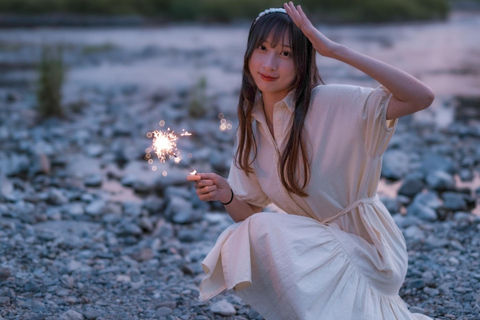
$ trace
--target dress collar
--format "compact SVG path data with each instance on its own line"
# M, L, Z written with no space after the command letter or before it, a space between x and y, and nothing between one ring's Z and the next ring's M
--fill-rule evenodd
M252 112L252 115L254 119L261 122L265 122L265 117L263 107L263 100L261 94L259 94L256 99ZM294 90L291 90L283 99L274 104L274 109L278 108L282 106L286 106L286 109L290 111L293 115L294 111Z

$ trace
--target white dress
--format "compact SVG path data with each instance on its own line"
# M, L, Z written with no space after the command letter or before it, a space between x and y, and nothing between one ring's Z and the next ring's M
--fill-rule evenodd
M292 92L274 106L273 122L274 136L269 132L260 98L254 108L254 133L258 148L258 154L253 166L255 174L246 175L232 163L228 180L237 198L263 208L272 202L286 213L261 212L229 227L220 235L214 247L202 263L207 276L200 285L200 299L207 300L226 289L235 289L236 293L268 320L388 320L431 319L423 315L411 313L398 295L408 267L405 239L376 193L382 165L382 156L395 130L397 120L386 121L386 108L391 95L383 86L376 89L342 85L320 85L312 91L311 106L305 124L311 167L311 178L306 190L308 198L289 194L281 184L277 168L279 154L285 147L293 117Z

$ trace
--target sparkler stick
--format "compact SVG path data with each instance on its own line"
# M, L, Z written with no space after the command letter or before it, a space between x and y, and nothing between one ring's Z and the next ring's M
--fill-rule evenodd
M185 131L179 135L169 129L165 131L156 130L152 132L147 133L147 138L153 138L152 144L153 145L146 150L147 154L146 156L149 160L149 164L154 162L150 158L150 154L153 150L161 162L165 162L167 158L174 157L175 159L175 163L179 164L186 169L190 171L190 174L195 175L197 171L190 166L175 153L177 150L177 146L176 142L179 136L189 136L192 134L186 131Z

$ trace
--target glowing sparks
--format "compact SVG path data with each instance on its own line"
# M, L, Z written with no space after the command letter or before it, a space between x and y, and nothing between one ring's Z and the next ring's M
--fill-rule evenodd
M176 142L178 137L174 132L170 131L165 131L167 132L161 131L156 130L152 132L149 132L153 138L152 146L153 150L161 162L165 162L167 158L174 155L176 150L177 150L177 146ZM147 133L147 137L149 136Z
M160 162L165 162L169 158L174 158L175 163L181 165L185 168L189 170L192 175L196 174L197 171L184 162L177 151L177 141L179 137L191 136L191 133L183 129L182 133L178 134L168 128L166 131L157 130L150 132L146 134L147 138L152 138L152 146L145 150L146 153L145 158L149 164L153 164L153 159L151 159L151 152L154 152L157 156ZM166 171L163 171L161 175L166 176ZM157 168L152 167L153 172L157 170ZM164 125L164 123L159 123Z

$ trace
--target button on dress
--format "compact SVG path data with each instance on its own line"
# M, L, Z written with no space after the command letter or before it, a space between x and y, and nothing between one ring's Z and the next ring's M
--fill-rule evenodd
M377 196L377 187L381 172L382 156L395 130L397 120L386 120L386 110L391 94L382 86L375 89L345 85L319 85L312 91L311 104L305 123L305 136L311 168L311 177L305 190L309 196L301 197L290 193L282 186L278 171L278 160L287 143L294 112L293 91L275 105L273 116L274 136L268 128L263 110L262 99L258 99L253 110L253 130L257 146L257 156L253 164L254 173L247 175L232 163L228 180L237 198L263 208L272 203L285 212L260 212L228 227L219 237L215 245L202 263L207 275L200 285L200 299L207 300L226 289L232 289L267 320L388 320L431 319L426 316L410 312L398 294L408 267L405 240L388 211Z

